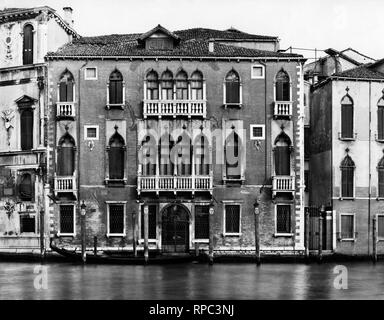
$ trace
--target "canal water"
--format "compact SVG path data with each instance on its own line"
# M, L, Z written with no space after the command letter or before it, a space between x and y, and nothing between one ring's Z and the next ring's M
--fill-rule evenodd
M68 264L47 264L43 266L31 263L9 263L1 262L0 267L0 300L9 299L162 299L170 300L199 299L362 299L384 299L384 263L350 263L340 264L326 263L321 265L315 264L263 264L259 267L253 264L217 264L210 266L203 264L186 264L163 266L126 266L92 265L83 266ZM341 284L349 288L339 290Z

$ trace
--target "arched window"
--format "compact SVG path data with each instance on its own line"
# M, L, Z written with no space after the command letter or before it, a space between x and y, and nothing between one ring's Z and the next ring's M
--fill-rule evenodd
M176 158L177 156L177 175L184 175L182 176L190 175L192 174L191 170L192 166L192 149L191 140L188 134L184 131L178 138L176 143L177 149Z
M57 176L73 176L75 169L75 141L73 137L67 132L59 141L57 166Z
M232 69L232 70L227 73L225 80L225 103L228 104L240 104L240 78L238 74L235 70Z
M201 72L197 70L191 75L191 99L194 100L202 100L204 99L203 92L203 76Z
M241 147L241 142L239 136L234 130L228 137L225 142L225 155L226 171L226 175L227 179L241 179L240 153Z
M276 97L276 101L290 101L290 79L288 74L284 70L280 70L277 74L276 76L275 91Z
M165 100L172 100L173 98L173 75L171 71L169 70L165 70L167 71L164 71L161 77L161 81L162 99Z
M33 34L33 26L29 24L28 24L24 26L23 31L23 65L33 64L33 41L34 43Z
M353 121L354 123L353 115L354 111L353 102L352 98L347 94L348 95L345 95L341 101L341 138L349 139L353 139Z
M149 72L146 77L147 95L147 99L150 100L158 100L159 98L159 83L158 74L153 70Z
M344 198L353 198L354 196L354 176L355 164L351 157L347 154L341 163L340 170L341 168L341 197Z
M21 175L19 182L18 188L19 198L24 201L32 201L33 195L33 189L32 178L30 173L25 173Z
M117 70L116 70L111 73L111 74L109 78L109 104L123 104L123 78L121 73Z
M60 79L59 86L59 101L62 102L73 102L74 100L74 79L72 73L67 70L62 74L62 75Z
M209 175L210 168L209 151L209 145L207 137L203 134L200 134L195 140L194 146L195 168L195 174L198 175Z
M169 134L165 134L161 137L159 145L159 169L160 175L173 175L174 173L174 162L172 158L172 150L174 145L174 141L170 135Z
M377 107L377 116L378 134L377 139L380 140L384 140L384 97L382 97L379 101Z
M125 152L125 142L122 136L116 131L112 136L109 141L109 180L124 180L124 174Z
M20 111L20 135L21 149L24 150L31 150L33 147L33 125L34 119L33 114L33 110L32 108L28 108Z
M155 138L150 134L147 134L143 140L142 143L142 147L141 152L142 150L142 174L146 176L152 176L156 175L156 166L157 150Z
M176 75L176 99L179 100L188 100L188 77L186 72L182 70Z
M290 155L291 151L290 148L292 143L290 138L285 132L281 132L275 140L274 156L275 174L277 176L290 176Z
M384 157L382 157L378 164L377 168L378 174L378 197L380 198L384 198Z

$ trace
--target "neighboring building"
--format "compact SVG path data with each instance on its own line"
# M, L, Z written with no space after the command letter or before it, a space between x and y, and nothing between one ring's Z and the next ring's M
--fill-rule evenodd
M48 55L50 87L48 135L52 161L49 166L49 180L54 194L53 213L50 226L58 244L78 247L81 241L80 205L86 205L86 244L90 249L96 236L100 248L132 248L135 229L142 249L144 224L143 213L148 213L150 246L166 252L190 252L198 242L202 249L207 249L210 233L214 235L215 251L242 252L255 251L254 203L259 203L261 250L301 253L304 249L304 158L303 57L299 55L278 53L278 38L253 35L232 29L224 31L197 28L173 32L159 26L146 33L80 38ZM214 203L213 225L209 226L209 205Z
M40 231L48 234L48 224L44 227L44 221L48 223L48 200L49 186L45 184L47 158L46 147L46 133L47 99L48 95L47 84L47 69L44 57L48 51L54 51L77 36L76 32L72 29L72 22L67 23L50 7L26 8L12 8L0 10L0 33L2 45L0 47L0 250L7 249L40 249ZM65 12L71 13L72 9L66 7Z
M316 206L324 205L329 212L323 229L326 235L327 247L337 253L352 255L370 255L373 251L373 223L376 218L377 241L378 253L384 253L384 205L382 201L384 195L384 74L378 71L383 69L382 62L362 65L346 71L337 73L313 86L311 102L310 204Z

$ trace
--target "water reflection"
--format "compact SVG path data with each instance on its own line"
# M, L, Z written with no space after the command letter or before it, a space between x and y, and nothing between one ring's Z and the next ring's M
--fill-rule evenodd
M11 263L0 263L0 299L144 299L286 299L384 299L384 263L375 265L368 263L345 264L348 271L348 290L338 290L333 286L336 275L333 271L336 264L313 264L309 265L299 264L262 264L259 268L252 264L217 264L213 266L198 264L188 264L164 266L83 266L67 264L47 264L48 272L48 290L35 290L34 285L35 276L34 271L35 264Z

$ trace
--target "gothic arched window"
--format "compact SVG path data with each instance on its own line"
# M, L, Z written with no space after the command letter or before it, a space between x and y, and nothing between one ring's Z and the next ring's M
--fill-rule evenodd
M232 70L228 72L225 78L225 103L228 104L240 104L240 78L238 74L235 70L232 69Z
M62 102L74 102L74 79L72 73L67 70L62 74L62 75L60 79L59 86L59 101Z
M164 71L161 77L161 81L162 99L165 100L172 100L173 98L173 75L171 71L169 70L165 70L167 71Z
M181 175L185 176L187 175L191 175L192 161L192 149L191 140L189 136L186 132L183 132L178 138L176 145L177 147L177 151L176 155L177 159L177 175Z
M66 133L59 141L58 147L57 172L57 176L73 176L75 169L75 140L70 134Z
M122 104L123 102L123 78L121 73L117 70L116 70L111 73L111 74L109 78L109 104Z
M381 97L377 105L377 129L378 133L377 138L379 140L384 140L384 97Z
M203 76L201 72L197 70L193 72L191 76L191 99L194 100L202 100L204 99L203 88Z
M158 100L159 98L159 82L158 75L156 71L153 70L149 72L146 77L147 97L148 100Z
M276 76L275 87L275 92L276 98L275 96L276 101L290 101L290 79L288 74L284 70L280 70L277 74Z
M142 158L141 156L142 162L142 174L146 176L152 176L156 175L156 155L157 157L156 143L155 139L151 134L147 134L143 140L142 141Z
M292 143L290 138L285 132L281 132L275 140L274 156L275 174L277 176L290 176L290 156L291 150L290 148Z
M161 137L159 145L159 167L160 175L173 175L174 173L174 159L172 159L172 150L174 145L174 141L170 134L165 134Z
M207 137L203 134L200 134L195 140L194 146L195 168L195 174L198 175L209 175L209 169L210 164L209 157L209 145Z
M122 136L116 131L112 136L109 141L109 148L108 152L109 160L109 179L114 180L124 180L125 146L125 142Z
M340 170L341 168L341 197L344 198L353 198L354 196L354 176L355 164L351 157L347 154L341 163Z
M234 130L228 137L225 142L225 155L226 171L226 175L227 179L240 179L241 177L240 155L241 143L239 136Z
M382 157L378 164L377 168L378 174L378 197L380 198L384 198L384 157Z
M354 111L353 101L351 97L347 94L348 95L345 95L341 101L341 138L349 139L353 139L353 125L354 119L353 115Z

